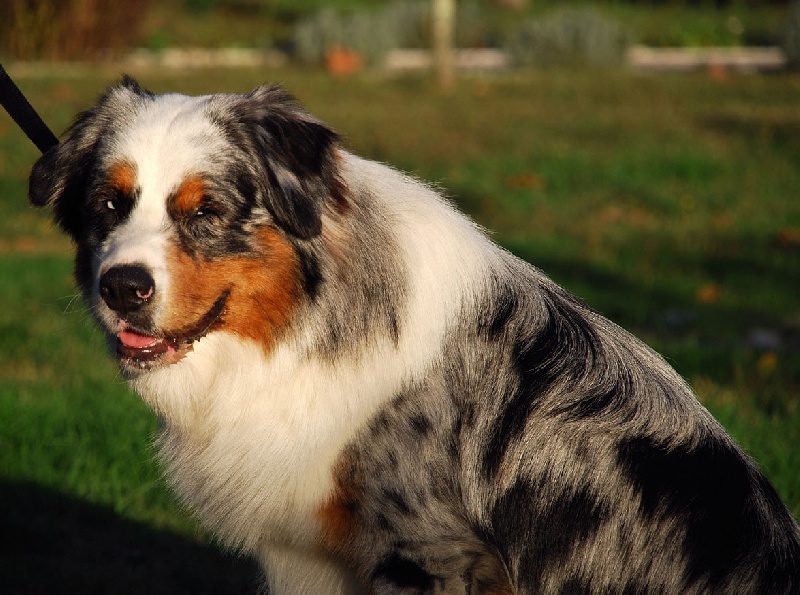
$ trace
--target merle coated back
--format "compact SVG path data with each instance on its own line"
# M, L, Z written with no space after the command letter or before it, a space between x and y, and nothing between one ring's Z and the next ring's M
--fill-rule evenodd
M509 585L518 593L796 593L800 588L800 529L762 473L699 403L681 378L654 352L528 266L508 256L508 269L477 301L483 309L453 337L441 366L422 383L397 396L391 409L372 422L369 435L350 449L343 487L357 485L361 495L349 503L367 529L358 542L347 545L372 560L372 580L380 593L451 592L455 580L470 592L505 593Z

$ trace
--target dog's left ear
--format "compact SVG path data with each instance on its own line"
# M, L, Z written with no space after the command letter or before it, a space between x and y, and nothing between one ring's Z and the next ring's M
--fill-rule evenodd
M281 227L302 240L313 238L321 232L323 207L339 190L335 152L339 139L337 133L300 107L293 97L277 86L262 86L245 95L232 107L237 121L248 128L243 131L244 137L253 140L252 150L257 154L250 156L264 167L262 197L266 207Z
M56 223L74 238L78 238L85 223L81 207L99 142L114 122L131 115L134 111L135 104L151 98L152 94L141 88L134 79L125 76L120 83L108 89L100 98L97 105L79 114L59 144L46 151L34 164L29 179L29 201L37 207L52 206Z

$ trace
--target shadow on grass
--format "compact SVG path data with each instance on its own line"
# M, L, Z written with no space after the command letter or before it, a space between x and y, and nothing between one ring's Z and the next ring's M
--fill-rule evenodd
M0 592L9 594L90 593L146 593L151 594L258 593L260 573L254 563L223 553L211 546L203 545L183 536L153 528L121 517L108 508L76 499L34 484L0 481Z

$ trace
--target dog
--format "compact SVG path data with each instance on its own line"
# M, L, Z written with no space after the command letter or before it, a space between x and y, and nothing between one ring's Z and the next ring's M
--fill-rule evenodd
M154 95L127 75L73 122L60 144L45 153L32 168L28 197L37 206L50 205L56 223L75 240L75 281L108 339L128 383L164 422L156 447L172 488L222 543L259 559L270 593L487 593L800 593L800 529L765 477L697 400L685 382L655 352L548 279L542 272L500 248L434 189L391 168L346 152L338 135L277 86L262 86L246 94Z

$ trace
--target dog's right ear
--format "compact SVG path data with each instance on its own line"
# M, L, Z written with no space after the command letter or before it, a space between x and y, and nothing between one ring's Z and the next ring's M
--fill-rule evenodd
M82 211L83 200L96 159L99 142L116 121L125 119L134 113L136 105L145 99L151 98L152 94L142 89L134 79L125 76L120 83L108 89L102 96L96 106L79 114L60 143L47 151L34 164L29 179L29 201L36 206L52 206L56 223L74 239L82 233L84 223Z

